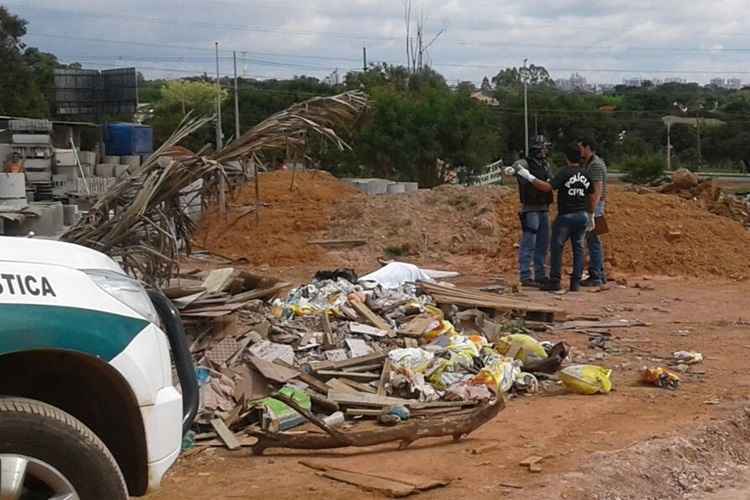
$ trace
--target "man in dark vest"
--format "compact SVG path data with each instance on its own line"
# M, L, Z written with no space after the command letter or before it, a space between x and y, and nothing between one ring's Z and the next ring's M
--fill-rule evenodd
M545 264L549 248L550 229L549 218L549 207L553 201L553 193L539 191L528 181L522 177L517 177L521 204L520 215L522 234L519 252L519 271L521 284L527 286L543 286L547 280L547 276ZM547 152L547 145L543 136L537 136L532 144L528 158L519 160L506 169L506 174L512 175L521 168L527 169L537 180L550 181L550 171L549 164L546 158Z

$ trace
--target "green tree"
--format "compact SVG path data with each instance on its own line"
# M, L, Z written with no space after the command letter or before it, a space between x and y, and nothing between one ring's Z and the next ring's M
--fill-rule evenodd
M228 91L224 89L217 90L216 85L208 82L178 80L167 82L161 89L161 95L160 106L170 109L179 108L183 115L192 112L199 115L210 114L215 110L217 101L217 93L220 97L222 103L228 98Z
M48 105L36 81L32 70L25 59L23 53L25 46L22 41L22 37L26 34L26 21L10 13L5 7L0 5L0 69L0 90L0 111L4 114L37 117L46 117L49 113Z

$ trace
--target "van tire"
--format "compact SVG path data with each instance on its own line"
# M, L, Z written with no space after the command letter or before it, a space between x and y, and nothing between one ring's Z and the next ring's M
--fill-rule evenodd
M103 443L89 428L69 414L55 407L35 400L16 398L0 398L0 454L19 455L27 457L49 464L62 474L75 489L81 500L125 500L129 498L123 477L115 459Z

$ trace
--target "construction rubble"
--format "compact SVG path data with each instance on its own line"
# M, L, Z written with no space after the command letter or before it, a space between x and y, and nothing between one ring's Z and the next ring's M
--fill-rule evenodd
M463 289L438 281L453 274L420 269L413 265L395 262L359 279L350 269L320 272L311 283L290 290L284 298L273 298L290 285L229 268L181 276L167 292L180 309L192 339L192 348L201 390L201 405L195 428L195 444L226 445L231 449L250 444L258 454L268 447L321 448L368 445L396 440L407 444L418 437L388 432L418 421L420 427L429 429L432 421L440 419L440 434L419 433L419 438L437 435L464 436L497 414L508 396L542 391L546 384L557 385L557 375L570 350L565 343L540 342L522 332L514 318L552 322L566 318L564 310L518 300L495 292ZM331 440L305 443L296 428L309 423L327 431ZM368 439L355 439L335 429L358 429L362 423L369 424ZM587 389L581 393L608 392ZM320 431L308 430L320 439Z

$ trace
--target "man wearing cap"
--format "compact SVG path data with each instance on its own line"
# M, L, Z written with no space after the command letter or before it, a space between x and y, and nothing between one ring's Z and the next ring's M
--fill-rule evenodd
M521 204L520 215L522 234L519 252L519 272L522 285L539 287L545 284L547 280L545 264L549 246L550 231L549 218L549 207L553 201L553 193L538 191L527 179L517 176ZM528 158L519 160L506 169L506 173L511 171L515 172L522 168L528 171L537 179L544 181L550 181L550 171L549 164L546 158L547 152L547 145L543 136L537 136L532 144ZM534 273L532 276L532 263Z
M591 287L599 287L607 282L604 267L604 250L600 235L604 233L606 227L604 219L608 190L607 185L608 175L606 163L596 154L596 145L593 139L587 138L580 141L578 145L584 167L588 170L594 189L593 198L594 214L594 220L600 223L601 227L587 232L586 241L589 257L589 277L581 283L582 286Z

